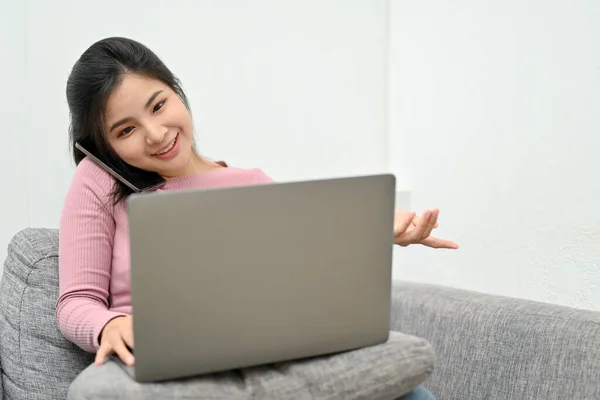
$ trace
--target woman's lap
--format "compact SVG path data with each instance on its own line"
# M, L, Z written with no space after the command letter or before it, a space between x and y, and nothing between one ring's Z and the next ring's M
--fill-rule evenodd
M69 391L69 399L163 399L175 398L230 399L337 399L382 399L399 398L403 400L431 400L433 397L423 397L421 388L406 397L401 396L427 377L430 366L425 353L415 359L415 353L420 352L413 347L409 349L401 336L392 336L387 343L334 355L274 364L166 382L140 384L133 379L120 361L110 359L102 366L92 365L85 369L73 382Z
M138 383L126 371L126 367L119 361L108 359L103 366L91 365L87 368L74 380L69 389L68 400L84 399L88 400L103 399L187 399L193 398L212 399L246 399L247 392L239 374L234 371L207 376L203 378L197 378L156 383Z
M69 391L68 400L122 399L185 399L198 398L215 400L228 399L266 399L266 396L257 396L253 389L244 382L244 378L239 371L233 371L210 375L203 378L196 378L152 384L142 384L135 382L125 370L124 366L119 361L108 361L104 366L98 366L92 365L82 372L73 383ZM426 389L420 386L409 393L396 400L435 400L434 396ZM310 399L314 398L309 391L296 392L296 388L290 388L289 399ZM327 396L322 398L332 399L336 397ZM278 394L276 398L283 400Z

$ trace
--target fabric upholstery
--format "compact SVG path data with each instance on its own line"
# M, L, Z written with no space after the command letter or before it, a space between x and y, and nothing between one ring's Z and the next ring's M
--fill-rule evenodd
M393 329L425 338L432 343L436 356L436 368L427 386L437 398L447 400L481 399L492 400L557 400L572 399L585 400L600 399L600 313L529 301L422 284L396 282L393 293Z
M93 361L93 355L84 352L64 338L58 329L55 320L55 305L58 295L58 231L49 229L27 229L15 235L8 247L8 253L0 286L0 361L2 365L2 379L5 399L65 399L69 383L86 367Z
M3 383L2 375L3 375L2 371L1 356L0 359L0 399L2 399L4 398ZM0 318L2 318L1 315ZM0 351L1 353L1 348Z

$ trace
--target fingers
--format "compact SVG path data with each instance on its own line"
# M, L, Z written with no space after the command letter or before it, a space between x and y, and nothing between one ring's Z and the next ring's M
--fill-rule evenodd
M404 233L408 228L411 224L414 219L416 214L414 212L410 212L405 215L398 215L396 218L394 229L394 234L397 235Z
M431 237L431 236L424 239L421 242L421 244L435 249L458 249L459 247L460 246L456 243L448 240L441 239L434 237Z
M133 332L132 330L128 330L123 333L123 339L125 344L131 349L135 348L134 347Z
M130 351L127 348L123 339L123 338L120 337L121 340L116 341L114 345L114 350L115 352L119 357L126 365L131 366L134 364L134 358Z
M112 351L110 347L107 342L103 342L100 347L97 353L96 354L95 362L98 366L103 364L105 359L111 354L112 354Z
M439 209L435 209L431 211L431 215L424 232L422 238L424 239L430 236L432 231L437 223L437 219L439 214Z
M403 215L396 215L395 228L395 244L405 247L411 244L420 244L434 248L440 248L457 249L458 245L451 241L430 237L432 231L438 227L438 223L439 209L425 210L422 216L416 218L415 213Z
M417 224L415 226L415 220L414 213L410 213L410 221L407 225L407 229L411 224L413 225L412 229L401 231L397 230L395 233L395 244L405 247L411 244L415 244L420 242L423 238L422 236L426 229L429 221L430 216L430 212L426 211L423 215L423 217L419 219Z
M418 242L423 239L423 236L427 229L429 224L432 213L428 210L423 213L423 216L419 220L414 229L408 233L410 240L414 242L414 243Z
M415 217L413 220L412 225L415 226L417 225L422 218L423 217ZM436 222L433 228L435 229L439 227L439 221L436 221ZM438 214L439 216L439 212L438 210Z
M436 222L433 228L436 229L439 227L439 222ZM412 225L415 226L416 226L418 222L414 221L413 221ZM419 218L421 217L416 217Z
M104 339L96 355L95 363L98 365L102 365L107 357L114 353L127 365L131 367L134 363L134 357L127 347L133 348L133 341L131 335L123 335L125 336L130 336L126 338L121 336L119 332L115 332L109 337Z
M448 240L441 239L434 237L430 236L433 229L437 228L437 219L439 215L439 210L435 208L432 212L431 217L427 225L427 227L420 242L421 244L432 248L439 249L458 249L458 244Z

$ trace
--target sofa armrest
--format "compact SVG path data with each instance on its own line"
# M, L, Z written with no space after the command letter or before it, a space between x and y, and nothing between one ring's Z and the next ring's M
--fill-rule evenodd
M600 399L600 312L587 311L530 301L491 295L438 286L395 281L393 291L392 329L422 337L430 341L436 353L436 367L427 387L439 398L446 400L483 399L491 400L576 399Z
M3 376L2 372L1 357L0 360L0 399L4 399L3 386ZM2 318L1 315L0 318ZM1 354L1 350L0 352Z
M8 399L65 399L72 380L85 368L93 362L94 355L83 351L65 338L59 330L56 321L56 303L59 291L58 250L58 229L28 228L16 233L9 244L2 277L0 281L0 357L3 395Z

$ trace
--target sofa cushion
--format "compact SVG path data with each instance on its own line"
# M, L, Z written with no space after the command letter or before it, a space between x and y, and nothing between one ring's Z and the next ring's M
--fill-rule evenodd
M0 286L0 357L4 395L6 399L65 399L70 383L83 369L93 362L93 355L85 352L64 338L58 329L55 318L55 308L58 295L58 231L50 229L25 229L14 236L8 247L8 253Z

